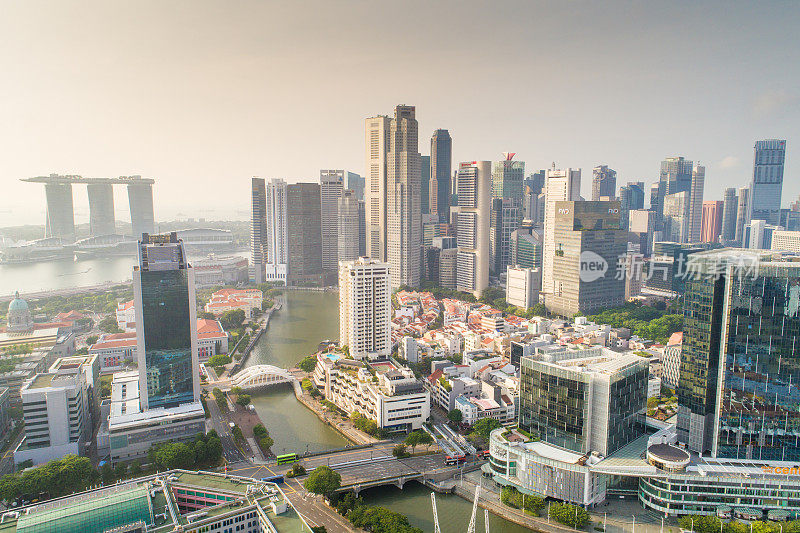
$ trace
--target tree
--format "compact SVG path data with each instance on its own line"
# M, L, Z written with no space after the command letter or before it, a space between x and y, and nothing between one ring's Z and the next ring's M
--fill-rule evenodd
M115 478L120 480L125 478L128 472L128 465L124 463L120 462L114 466L114 474Z
M221 411L227 409L227 401L223 392L219 388L215 387L212 392L217 403Z
M208 360L207 364L212 367L219 368L231 362L230 356L226 354L215 354Z
M457 409L452 409L447 413L447 417L449 421L453 422L455 424L460 424L463 419L463 414L461 410Z
M301 475L305 475L307 472L304 466L299 463L300 462L295 462L292 466L291 473L291 477L296 477Z
M272 437L268 435L267 435L260 438L259 441L260 446L265 450L268 450L274 445L274 441Z
M216 316L212 313L204 311L198 311L197 316L198 319L205 319L216 320Z
M121 333L122 331L119 327L116 319L114 315L110 315L102 319L98 324L98 328L102 331L106 333Z
M325 526L315 526L311 528L311 532L314 533L327 533L327 530Z
M235 440L241 443L245 442L245 439L243 433L241 429L238 425L234 425L232 429L232 433Z
M339 473L326 466L320 466L314 469L304 483L304 489L315 494L328 495L337 490L341 485L341 477Z
M155 461L158 466L167 469L174 469L178 468L187 469L192 468L195 457L192 449L185 443L175 443L169 442L162 445L156 450Z
M237 398L236 403L241 406L246 406L250 404L251 402L251 396L247 394L240 394Z
M313 372L316 366L317 361L315 355L310 355L303 358L298 364L298 368L308 373Z
M708 515L702 515L693 517L685 516L680 518L679 523L682 529L692 530L697 533L716 533L720 531L721 520L715 516ZM757 529L754 522L754 533ZM692 517L695 520L692 522Z
M570 504L562 503L551 503L549 513L550 517L563 524L578 529L584 527L589 520L589 516L586 510L581 507Z
M86 344L89 346L93 345L98 342L99 337L96 335L91 335L86 338Z
M102 466L100 470L101 476L103 483L110 483L114 481L114 470L109 462L105 462Z
M130 473L132 477L136 477L141 476L142 472L141 463L137 460L130 465Z
M244 311L240 309L235 309L224 312L221 316L219 320L223 327L227 330L231 329L235 329L241 327L247 317Z
M392 451L392 455L398 458L405 458L410 456L405 445L403 443L395 445Z
M416 445L423 445L431 444L433 440L430 434L422 430L415 430L410 433L405 439L404 443L412 447L412 453L415 449Z
M496 429L502 425L499 421L493 418L482 418L475 423L473 430L476 433L485 440L488 440L491 432Z

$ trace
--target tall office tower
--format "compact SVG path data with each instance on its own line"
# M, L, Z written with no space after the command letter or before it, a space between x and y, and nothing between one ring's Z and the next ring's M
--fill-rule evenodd
M391 336L391 294L389 264L367 258L360 258L351 262L343 262L339 269L339 310L340 344L349 346L349 356L354 359L373 358L390 355L392 347Z
M612 199L616 197L616 171L610 168L606 165L602 165L593 168L592 188L592 201L599 201L603 196Z
M342 196L344 189L344 178L345 172L341 170L320 170L321 221L322 247L322 265L324 270L338 271L338 230L337 217L339 200Z
M571 317L578 313L590 314L598 310L623 305L626 282L616 274L618 265L625 260L627 249L627 232L620 228L619 201L555 201L552 231L554 251L551 261L553 289L545 295L545 306L552 313L567 317Z
M735 188L726 188L724 193L723 202L723 206L722 225L720 239L722 243L728 245L735 240L738 199L737 193Z
M418 151L418 124L415 118L415 106L398 105L395 109L395 114L390 124L390 138L387 156L387 229L386 253L390 269L393 289L404 285L417 288L420 281L421 241L420 178L420 155Z
M421 181L421 214L425 215L430 213L430 199L431 177L431 156L422 155L420 158L421 162L420 167Z
M556 169L554 165L553 168L547 170L545 184L545 203L542 278L542 293L552 293L554 289L553 262L556 251L554 234L556 211L556 202L563 201L580 201L580 191L581 169Z
M76 236L73 209L72 185L68 183L45 183L46 203L47 204L45 238L57 237L69 242L75 241Z
M488 286L489 276L489 238L490 192L492 181L492 164L489 160L460 163L458 174L458 200L459 204L457 239L458 246L457 267L457 287L459 291L469 292L478 298Z
M513 160L515 153L504 152L504 159L493 163L492 168L492 197L496 199L502 199L499 234L500 241L495 252L494 261L496 272L505 272L506 266L510 263L511 253L510 245L511 233L517 229L523 218L524 162Z
M750 215L750 199L751 189L748 187L739 188L735 236L735 240L741 247L743 241L744 226L750 222L749 213Z
M702 220L703 200L705 173L705 166L697 165L693 168L689 199L688 228L687 242L699 242L701 237Z
M643 209L645 195L644 182L628 182L626 186L621 186L619 190L619 196L621 213L621 224L624 229L628 226L629 218L629 211L636 209Z
M267 262L268 254L268 239L266 209L266 191L265 180L261 178L253 177L251 181L251 245L250 278L254 283L263 283L265 280L265 266Z
M538 269L541 274L542 260L542 250L543 230L540 228L534 228L531 221L524 220L520 228L512 234L512 264L519 267L534 269ZM541 286L541 280L539 274L539 283Z
M433 238L441 236L441 225L437 214L425 214L421 216L422 230L422 246L431 246Z
M502 254L501 250L502 238L503 202L502 198L492 198L490 206L490 265L491 271L497 275L501 274ZM456 221L456 236L458 233Z
M155 229L153 199L152 183L131 183L127 185L132 229L132 234L136 239L140 238L143 233L153 233ZM140 176L131 176L131 178L140 178Z
M386 261L387 199L387 156L390 137L390 127L392 119L387 116L376 116L365 119L365 144L366 162L365 191L366 239L367 251L366 255L380 261Z
M703 201L702 218L702 229L699 241L694 242L702 242L711 243L718 242L722 230L723 210L723 201Z
M141 409L170 408L183 404L199 402L200 394L196 305L194 272L186 257L183 243L174 231L170 234L154 235L144 234L138 244L138 266L133 270L134 304L136 317L137 345L139 376L139 394Z
M287 284L303 284L308 283L321 284L323 280L322 271L322 242L320 220L321 216L320 185L316 183L297 183L286 185L287 241L288 258L287 265Z
M785 156L786 141L774 139L756 141L754 148L754 159L753 176L750 188L749 220L764 220L768 223L775 225L779 224Z
M338 224L338 246L337 257L339 262L348 262L353 261L359 258L360 244L360 236L359 201L356 197L354 192L350 190L345 190L343 196L338 199L338 210L337 214Z
M657 185L657 190L651 187L651 209L655 210L656 214L656 230L662 229L664 200L665 196L682 192L691 192L692 177L693 171L693 162L682 157L670 157L661 162L659 178Z
M431 141L430 178L431 182L430 205L429 212L438 214L441 223L448 223L450 219L449 214L451 202L451 191L456 189L456 184L451 185L452 159L452 139L447 129L437 129L433 134Z
M533 194L537 195L542 193L544 188L545 178L546 174L546 170L540 170L530 174L524 182L525 185L530 187Z
M286 283L287 278L288 250L289 244L287 206L287 183L281 179L273 179L266 183L266 202L267 257L264 269L265 273L264 281L276 281Z
M684 315L683 345L678 390L678 438L693 451L707 453L714 458L730 458L758 461L799 461L800 454L795 413L798 399L796 384L800 378L797 347L800 343L800 315L797 311L800 291L800 263L781 259L780 253L726 249L692 254L693 276L687 279L683 305Z
M348 171L344 171L344 189L351 190L353 191L357 199L363 201L365 192L365 179L358 174Z
M441 250L439 257L439 283L443 288L456 289L457 285L457 268L458 248L449 248Z
M359 257L366 256L367 254L366 241L366 202L363 200L358 200L359 240Z
M90 233L92 236L111 235L116 233L114 212L113 185L110 183L89 183L87 186L90 214Z
M682 243L688 242L688 236L690 204L690 195L688 191L681 192L667 195L663 198L663 212L662 223L663 239L667 241Z
M639 245L639 252L646 257L650 257L652 253L655 223L655 213L650 210L641 209L630 211L628 215L629 221L628 229L632 243Z

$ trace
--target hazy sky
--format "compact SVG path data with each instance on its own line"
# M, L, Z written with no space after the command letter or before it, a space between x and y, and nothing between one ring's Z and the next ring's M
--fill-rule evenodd
M516 151L530 170L551 165L582 167L584 196L589 194L592 166L605 163L618 170L618 185L630 180L654 181L662 158L679 154L707 165L705 199L721 199L723 187L744 185L750 180L753 141L775 137L789 140L783 199L786 205L800 194L800 2L629 2L313 1L285 2L225 1L70 1L0 0L0 224L44 222L44 188L17 179L56 172L92 177L137 174L155 178L156 219L172 218L177 212L196 217L245 216L249 209L249 178L254 175L316 182L320 168L344 168L363 174L364 158L363 118L391 112L396 103L416 104L420 127L420 153L427 154L432 130L447 127L453 136L454 160L498 159L502 151ZM88 220L85 187L75 187L76 223ZM118 217L127 216L127 196L117 190Z

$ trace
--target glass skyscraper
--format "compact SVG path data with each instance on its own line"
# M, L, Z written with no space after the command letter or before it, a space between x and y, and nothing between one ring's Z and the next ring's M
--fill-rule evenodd
M800 323L800 262L787 260L778 253L727 249L693 254L688 263L684 310L685 321L678 393L678 436L695 452L710 452L713 457L752 460L800 461Z
M754 163L749 208L750 206L750 220L764 220L768 223L777 225L780 221L780 207L782 190L786 142L785 140L769 139L756 142L754 148Z
M199 391L194 273L187 261L183 244L174 232L169 234L153 235L144 234L139 242L139 265L134 268L134 298L137 322L137 349L138 353L140 398L142 409L166 408L199 401Z

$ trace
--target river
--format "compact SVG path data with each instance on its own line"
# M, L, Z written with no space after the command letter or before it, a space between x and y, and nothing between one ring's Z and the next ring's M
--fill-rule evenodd
M132 278L132 268L137 259L132 256L120 256L105 258L93 258L76 261L65 259L34 263L18 263L0 264L0 295L9 295L18 290L21 294L50 290L54 290L95 285L103 283L120 283Z
M338 294L334 292L300 291L286 291L282 297L283 307L272 316L268 329L259 341L248 360L247 365L265 363L287 368L293 366L304 356L315 352L320 340L338 338ZM275 442L273 449L276 453L314 451L340 447L347 444L346 440L337 432L322 422L295 398L289 386L254 394L253 404ZM392 486L365 491L361 494L369 504L383 506L408 516L411 523L427 532L433 531L430 491L421 485L413 482L406 484L402 491ZM472 504L455 495L437 495L437 509L443 533L462 533L467 530ZM490 529L495 532L521 533L529 530L491 514ZM481 509L477 531L483 532L483 513Z

